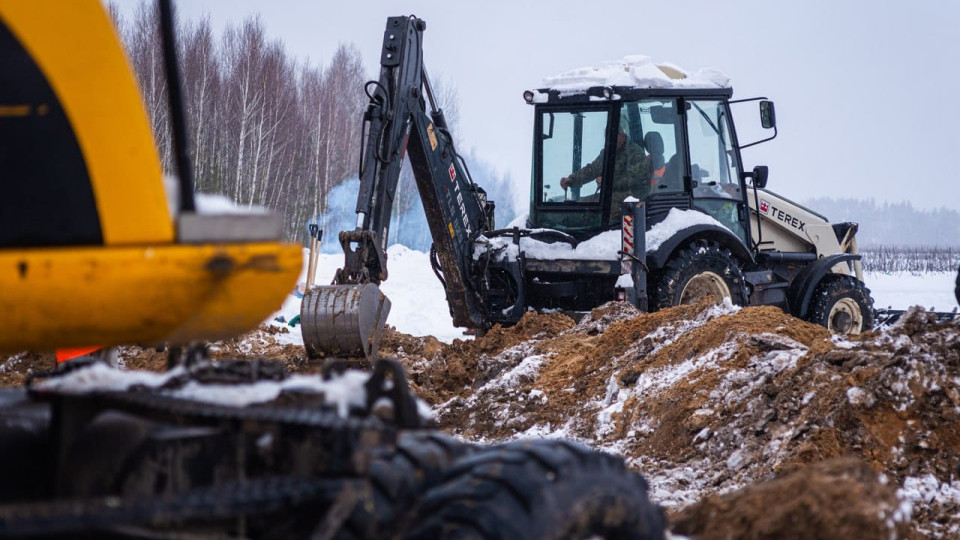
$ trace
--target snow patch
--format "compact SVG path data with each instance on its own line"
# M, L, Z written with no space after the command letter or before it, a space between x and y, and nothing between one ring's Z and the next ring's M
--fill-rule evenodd
M863 406L869 408L873 406L876 402L876 397L870 392L855 386L848 389L846 393L849 403L855 406Z
M120 392L140 388L151 389L163 395L194 401L232 407L242 407L272 401L285 391L305 391L323 396L325 404L335 407L340 415L346 417L352 407L361 408L366 407L366 392L365 386L370 374L355 370L349 370L325 380L319 376L303 375L294 375L280 381L259 381L254 383L230 385L220 384L202 384L192 380L178 388L164 389L160 388L189 372L181 366L165 373L155 373L143 371L129 371L113 368L99 362L65 374L36 384L36 390L76 395L100 392ZM429 407L418 403L418 409L425 418L433 417Z
M35 385L38 390L55 392L71 395L79 395L96 392L116 392L128 390L134 386L148 388L157 388L167 383L173 378L184 374L186 370L180 366L165 373L157 373L142 371L127 371L113 368L104 363L97 362L87 367L75 370L64 375L43 381Z
M492 251L496 260L516 261L521 251L530 259L545 260L597 260L614 261L619 259L618 253L621 247L621 230L616 229L603 232L575 246L563 241L549 243L525 236L520 238L519 246L513 243L512 237L499 237L489 238L481 236L474 245L473 260L479 260L482 255ZM696 210L682 210L674 208L670 211L665 219L651 228L645 235L647 252L655 251L667 240L682 230L698 224L711 225L724 228L722 224L712 217Z
M236 203L231 199L223 195L215 194L207 194L197 193L195 196L195 202L197 213L211 215L234 214L267 213L268 209L264 207L256 205L240 205Z
M179 389L164 393L173 397L213 404L236 407L242 407L274 400L284 391L292 390L323 394L325 403L336 407L339 415L343 417L347 416L351 407L366 407L366 391L364 385L369 378L369 374L354 370L347 370L341 375L336 375L327 380L314 376L295 375L281 381L259 381L255 383L242 385L201 384L191 381Z
M473 259L478 261L482 255L491 251L496 260L516 261L522 250L527 258L542 260L618 260L618 253L621 243L621 234L619 230L611 230L599 234L575 246L563 241L551 243L545 242L528 237L521 237L519 246L513 243L513 239L509 237L499 237L489 238L481 236L475 244Z
M539 373L540 369L544 364L544 359L553 355L535 355L524 358L519 364L502 375L486 384L482 389L485 390L491 390L499 388L514 388L525 382L529 382L536 378Z
M666 241L673 237L681 230L700 224L717 226L723 228L725 228L721 223L712 217L699 211L691 210L681 210L673 207L669 212L666 218L661 222L653 226L646 234L646 252L656 251Z
M542 83L548 88L558 91L563 95L573 95L580 94L593 87L615 86L646 88L722 88L731 86L729 77L714 69L705 69L689 72L673 64L667 63L656 64L648 55L630 55L614 61L605 61L597 66L582 67L544 78Z

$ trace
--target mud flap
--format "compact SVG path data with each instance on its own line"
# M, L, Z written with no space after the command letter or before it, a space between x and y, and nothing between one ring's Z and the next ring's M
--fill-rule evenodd
M392 303L379 289L377 285L369 283L360 285L334 285L317 287L305 292L301 306L301 321L304 345L309 358L334 357L356 357L365 356L374 362L382 331Z

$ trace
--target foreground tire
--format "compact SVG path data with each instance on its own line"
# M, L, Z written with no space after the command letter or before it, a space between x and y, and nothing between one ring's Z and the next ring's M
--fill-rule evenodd
M807 320L826 327L833 333L844 335L855 335L872 329L874 324L873 301L868 290L863 283L858 280L846 276L828 277L820 283L814 293Z
M396 446L379 450L371 462L369 475L371 487L370 497L358 503L344 525L337 538L344 539L389 538L413 506L427 489L439 483L451 464L457 459L474 451L475 446L436 431L409 431L400 433Z
M448 473L443 483L428 492L412 517L406 540L447 539L584 539L588 538L658 540L664 536L664 515L661 509L647 500L647 483L637 474L626 470L621 459L594 451L580 444L553 440L539 440L504 444L459 460Z
M737 305L744 305L746 301L745 283L740 264L729 250L720 247L717 243L698 239L674 254L665 266L657 282L653 297L654 310L684 304L693 304L705 299L711 299L718 304L727 298Z

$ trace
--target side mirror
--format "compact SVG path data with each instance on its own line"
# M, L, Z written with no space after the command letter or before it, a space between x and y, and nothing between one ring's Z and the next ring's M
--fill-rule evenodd
M776 127L776 120L774 103L771 101L763 100L759 102L761 122L763 129L770 129Z
M752 183L755 188L766 188L768 177L768 166L761 165L759 166L755 166L751 173L746 173L744 176L752 178Z

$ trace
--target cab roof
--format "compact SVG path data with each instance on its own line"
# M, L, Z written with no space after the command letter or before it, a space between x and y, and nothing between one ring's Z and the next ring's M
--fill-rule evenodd
M714 69L703 69L691 72L673 64L666 63L655 64L649 56L633 55L614 61L607 61L598 66L574 69L551 77L544 78L544 87L535 90L527 94L527 102L540 103L624 100L630 101L656 95L719 95L728 97L732 95L729 77Z

